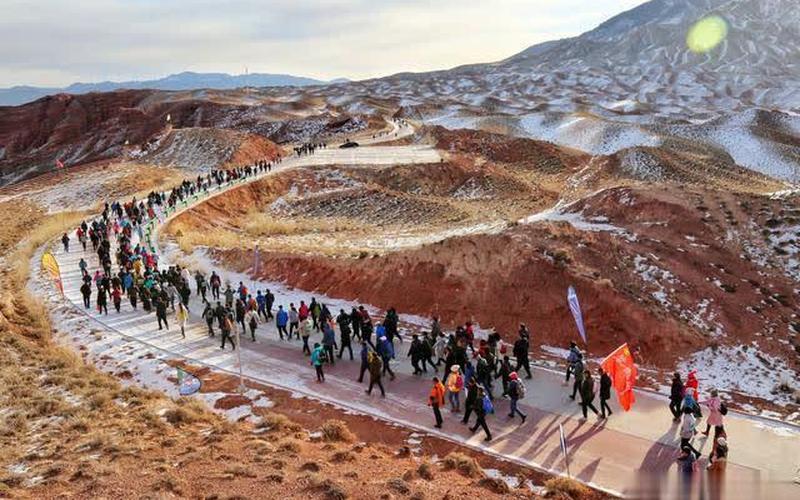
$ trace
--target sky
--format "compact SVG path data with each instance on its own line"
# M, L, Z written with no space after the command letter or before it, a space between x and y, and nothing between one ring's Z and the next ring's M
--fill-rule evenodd
M501 60L540 42L577 35L591 29L616 14L636 6L641 0L189 0L3 0L0 18L0 85L64 86L76 82L140 80L157 78L182 71L240 73L284 73L327 80L342 77L360 79L387 75L399 72L445 69L463 64Z

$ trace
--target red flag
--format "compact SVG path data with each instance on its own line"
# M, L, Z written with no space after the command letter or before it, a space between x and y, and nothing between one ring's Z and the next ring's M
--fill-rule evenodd
M601 365L603 369L609 376L617 393L620 405L625 411L629 411L632 405L635 401L635 396L633 390L637 377L638 371L626 342L609 355L602 361Z
M64 164L62 163L60 159L56 159L56 160L55 164L58 169L62 169L64 168Z

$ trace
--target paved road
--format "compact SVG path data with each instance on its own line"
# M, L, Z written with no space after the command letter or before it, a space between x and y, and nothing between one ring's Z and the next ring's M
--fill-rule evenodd
M495 439L490 443L483 442L483 433L473 435L453 416L448 415L441 431L432 428L433 418L425 403L429 387L428 379L413 376L403 348L399 349L396 380L385 382L388 394L385 399L364 394L364 386L357 383L358 362L343 361L327 369L327 383L318 384L297 340L290 342L279 340L272 323L259 326L257 341L243 340L242 359L243 371L248 377L266 384L281 387L428 432L507 459L557 473L565 471L566 465L559 446L559 425L563 425L569 445L569 465L572 475L585 482L609 491L637 496L673 497L683 492L676 483L674 469L677 435L664 399L647 393L640 393L633 411L625 413L618 409L608 421L581 420L578 406L567 398L562 375L538 368L528 386L528 395L521 409L530 415L525 425L506 419L507 403L499 401L497 415L488 419ZM719 483L706 481L698 475L691 488L707 487L712 498L790 498L800 496L800 486L790 483L797 469L800 438L796 428L731 414L725 419L731 447L731 460L724 481ZM217 338L208 338L205 326L198 316L202 308L194 296L191 303L192 316L187 339L183 341L177 331L158 331L155 316L133 311L124 303L122 312L99 317L94 309L87 312L105 327L127 336L144 347L150 346L165 350L180 358L233 373L237 372L237 357L228 350L220 350ZM66 296L81 311L79 258L88 255L91 268L97 267L96 257L90 253L57 251L56 256L61 266ZM244 278L251 290L271 288L276 295L276 306L313 295L274 283L256 283L240 275L226 272L222 275L235 283ZM343 151L352 152L355 163L373 164L371 149L380 149L379 157L386 158L393 154L389 146L348 150L331 150L331 159L338 163ZM316 156L284 161L280 170L306 164ZM708 453L711 444L699 438L694 444ZM323 298L337 311L342 301ZM170 263L169 251L162 254L162 264ZM406 147L400 147L407 155L420 158ZM201 268L209 264L199 259L195 264ZM93 339L87 332L87 343Z

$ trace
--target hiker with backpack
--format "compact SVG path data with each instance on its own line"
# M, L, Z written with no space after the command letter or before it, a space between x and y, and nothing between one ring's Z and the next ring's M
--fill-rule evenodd
M382 397L385 397L385 391L381 381L383 370L383 362L380 356L373 351L369 351L367 356L370 379L369 387L365 392L370 395L373 388L376 385L380 388ZM364 341L364 345L366 345L366 341Z
M476 422L474 426L469 429L473 432L476 432L478 427L482 427L486 435L484 441L491 441L492 439L491 433L485 419L487 414L493 413L494 411L493 405L483 389L479 387L478 390L478 395L473 403L472 408L476 415Z
M571 340L570 345L569 352L567 356L567 367L566 372L565 385L569 382L570 376L574 371L575 364L578 360L582 360L583 356L580 350L575 342Z
M510 377L511 373L515 373L511 364L509 356L505 355L500 365L495 378L501 378L503 389L502 397L508 396L510 381Z
M313 350L311 353L311 358L310 360L315 369L318 383L324 382L325 380L323 369L323 364L326 359L326 355L323 348L319 343L315 343Z
M450 372L447 377L446 386L448 393L448 397L451 407L451 412L458 413L460 410L460 406L459 395L464 386L464 379L460 372L460 368L457 364L450 367Z
M527 415L521 412L518 407L518 401L525 397L526 391L525 385L519 378L517 372L512 372L509 376L508 395L510 399L510 412L508 416L509 418L513 418L518 414L521 418L523 425L527 417Z

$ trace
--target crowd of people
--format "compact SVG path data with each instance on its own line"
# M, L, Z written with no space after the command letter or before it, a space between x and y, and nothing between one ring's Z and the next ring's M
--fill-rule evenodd
M486 418L495 412L498 400L508 400L507 417L524 423L527 417L518 404L528 393L523 378L532 379L529 354L531 332L525 324L520 324L513 344L507 344L495 330L479 339L470 320L446 334L438 317L432 317L431 327L404 340L400 330L398 312L392 307L377 321L362 304L333 313L325 304L313 298L279 305L270 289L251 291L242 281L235 287L214 270L209 274L175 265L162 268L144 232L149 222L161 219L184 200L209 188L270 171L275 162L265 161L241 168L215 171L184 182L167 192L151 192L145 199L107 203L98 219L81 223L75 233L85 253L90 242L99 267L92 273L85 257L78 262L83 281L80 288L85 309L91 308L94 293L97 312L108 315L108 301L120 313L124 297L132 309L155 314L159 330L170 330L170 312L184 339L189 318L192 293L203 303L200 313L210 338L220 334L221 349L237 349L237 340L248 335L253 342L260 326L274 321L280 341L300 341L300 348L313 367L318 383L324 383L326 366L333 366L346 355L355 362L353 344L358 345L359 383L368 375L367 395L377 388L386 397L385 377L396 378L392 365L397 363L396 343L410 342L406 354L415 375L434 374L427 402L432 409L436 428L443 427L443 411L447 406L452 414L463 414L459 421L475 432L482 429L488 442L493 438ZM669 408L680 427L680 462L693 464L701 454L692 444L702 406L709 410L705 435L714 429L713 444L708 464L724 463L728 449L722 417L728 412L715 390L707 401L699 401L697 374L690 372L685 384L678 373L674 375ZM611 378L599 367L597 384L580 348L573 342L566 360L565 386L574 377L570 399L578 397L584 420L590 410L602 420L610 416ZM70 235L61 236L65 252L69 252ZM599 410L593 405L597 393L600 399ZM311 341L313 335L319 335L319 341Z
M312 143L305 143L299 146L294 147L293 149L297 157L314 154L318 149L323 149L327 148L327 143L323 142L316 142Z

